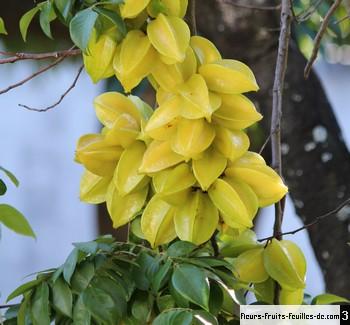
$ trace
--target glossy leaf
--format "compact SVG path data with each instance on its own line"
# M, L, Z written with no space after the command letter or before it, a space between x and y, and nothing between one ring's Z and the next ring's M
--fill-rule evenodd
M53 294L52 298L52 302L55 309L64 315L70 317L72 316L73 298L70 288L62 278L59 278L58 280L53 283L52 290Z
M204 271L197 267L191 265L185 264L179 264L174 270L171 280L173 286L176 291L185 299L186 299L208 311L209 307L209 282L207 277Z
M71 38L75 45L77 46L84 52L86 51L91 34L96 21L98 17L98 13L91 9L92 8L88 8L78 12L73 18L70 23L70 28L69 26L70 34Z
M0 170L3 171L16 187L18 187L19 186L19 182L15 175L11 172L3 167L0 166Z
M24 41L26 41L27 36L27 32L30 24L35 15L39 12L40 8L38 7L34 7L23 15L21 18L19 23L20 29L21 34Z
M322 294L313 298L311 305L325 305L341 303L349 303L349 300L343 297L331 294Z
M29 236L35 238L36 236L28 222L25 218L18 210L11 206L6 204L0 204L0 223L4 224L6 227L15 232L22 235Z
M47 284L48 283L42 283L41 285L37 287L32 298L31 303L31 319L33 323L33 325L48 325L50 324L50 320L49 297L49 288Z

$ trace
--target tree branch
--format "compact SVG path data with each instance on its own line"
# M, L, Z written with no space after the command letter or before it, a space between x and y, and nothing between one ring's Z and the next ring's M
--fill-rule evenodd
M281 29L279 37L279 41L273 88L273 96L271 122L271 142L272 162L272 166L282 178L282 165L281 142L281 129L282 107L282 103L284 87L285 75L287 67L289 44L290 39L292 18L293 18L290 0L282 0L281 15ZM279 240L283 239L281 232L284 208L284 198L275 204L275 219L273 233L273 237ZM280 287L276 281L276 288L274 298L274 303L279 305Z
M319 51L322 39L325 33L331 18L333 14L339 6L341 4L342 0L335 0L333 4L329 9L326 15L325 16L320 28L315 38L313 50L310 58L306 65L304 72L304 77L306 80L309 76L312 67L317 57L317 55Z
M77 74L69 88L62 94L58 101L51 105L47 107L43 108L33 108L23 104L18 104L18 106L22 107L28 110L38 112L45 112L52 109L60 104L63 100L76 85L79 78L83 70L84 66L83 64L79 69Z
M20 86L21 86L39 75L45 72L62 62L65 58L66 57L60 57L52 63L45 67L40 69L36 72L24 79L16 83L11 85L4 89L0 90L0 95L6 93L11 90Z
M243 4L228 0L220 0L224 3L231 5L235 7L254 10L259 10L276 11L281 9L281 5L269 6L260 6L248 4Z
M191 31L192 35L196 35L198 34L197 32L196 15L196 0L190 0L190 15L189 15Z
M282 233L281 235L291 235L295 234L316 224L326 218L335 214L340 211L343 207L349 204L350 204L350 198L349 198L343 202L337 207L333 210L323 215L317 217L311 222L301 227L294 230ZM262 242L268 240L270 240L275 237L273 236L269 236L269 237L258 239L258 242Z
M64 50L60 51L44 53L20 53L8 52L0 51L0 55L5 56L10 56L10 57L2 59L0 59L0 64L14 63L18 61L27 60L38 60L53 59L57 59L61 57L65 57L76 56L81 54L81 50L77 49L67 49L69 50Z

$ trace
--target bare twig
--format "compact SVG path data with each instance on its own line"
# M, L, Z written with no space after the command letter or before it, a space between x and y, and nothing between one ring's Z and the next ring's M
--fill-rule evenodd
M282 235L290 235L295 234L301 231L311 227L324 219L333 215L340 211L343 207L349 204L350 204L350 198L349 198L343 202L337 207L333 210L315 218L313 221L301 227L294 230L282 233ZM268 240L270 240L275 237L274 236L271 236L257 240L260 242L262 242Z
M195 35L199 34L197 32L196 15L196 0L190 0L190 11L189 15L191 31L192 35Z
M282 107L282 100L284 87L285 75L287 67L289 45L290 39L292 18L293 18L290 0L282 0L281 15L281 32L280 30L277 58L273 88L273 97L271 121L271 140L272 162L272 166L282 178L282 165L281 142L281 129ZM284 201L283 199L275 204L275 220L273 233L273 237L279 240L283 239L281 232L284 208ZM279 304L280 287L276 281L276 288L274 298L274 303Z
M0 64L14 63L18 61L27 60L36 60L53 59L57 59L61 57L65 57L76 56L81 54L81 50L77 49L67 49L69 50L64 50L60 51L44 53L20 53L8 52L0 51L0 55L5 56L10 56L7 58L0 59Z
M24 79L16 83L11 85L4 89L0 90L0 95L6 93L11 90L20 86L31 80L41 74L45 72L62 62L65 58L66 57L59 57L59 58L47 66L44 66L46 67L40 69L36 72Z
M314 14L323 1L324 0L318 0L313 3L304 11L300 13L295 17L297 22L299 23L307 20L312 16L310 15Z
M261 147L259 151L260 156L269 142L271 138L271 134L270 133Z
M334 21L334 25L337 25L343 22L348 19L350 19L350 15L348 15L344 17L335 22Z
M38 112L45 112L59 105L63 100L76 85L79 78L83 70L84 66L83 64L79 69L77 74L74 79L72 84L70 86L61 96L58 101L51 105L47 107L43 108L33 108L23 104L18 104L18 106L22 107L28 110Z
M322 39L325 33L331 18L334 13L339 6L341 4L342 0L335 0L325 16L323 21L317 34L314 41L314 45L312 53L310 58L306 65L305 69L304 70L304 76L306 80L308 78L312 67L317 57L317 55L319 51Z
M273 11L281 9L281 5L269 6L260 6L249 4L243 4L235 2L232 0L220 0L224 3L232 5L232 6L247 9L258 10L262 10Z
M9 304L5 305L0 305L0 309L5 309L17 306L19 304Z

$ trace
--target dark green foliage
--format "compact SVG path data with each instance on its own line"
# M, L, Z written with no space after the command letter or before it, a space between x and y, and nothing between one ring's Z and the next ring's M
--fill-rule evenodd
M57 324L73 324L83 325L94 324L109 325L122 324L126 325L141 324L174 324L179 325L202 324L202 320L214 325L219 324L219 318L230 320L237 318L232 311L223 310L223 296L231 297L228 285L223 274L228 278L233 277L228 263L212 256L192 244L175 242L169 249L170 255L166 251L161 253L132 243L117 243L108 235L91 242L74 244L75 248L61 267L38 274L36 279L21 286L9 296L9 300L22 295L22 303L8 311L7 323L48 325L53 322ZM175 254L175 248L179 248L179 254ZM236 304L231 298L231 305Z

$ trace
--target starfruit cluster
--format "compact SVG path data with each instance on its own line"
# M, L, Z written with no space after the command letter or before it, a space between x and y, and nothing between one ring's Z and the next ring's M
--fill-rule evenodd
M273 239L266 244L259 244L253 231L249 230L245 231L235 236L227 236L223 235L220 242L221 252L224 256L232 258L233 273L237 280L241 282L243 286L250 284L254 285L253 291L258 301L274 304L275 290L276 282L281 287L279 297L279 304L298 305L303 302L304 295L306 268L306 260L300 248L294 243L288 240L280 240Z
M119 45L111 46L108 35L104 38L92 39L90 52L85 57L86 68L94 80L115 74L127 94L147 77L156 91L157 107L153 110L145 103L136 97L123 95L113 92L101 95L95 101L96 116L104 126L100 134L82 136L78 144L76 160L84 165L86 170L81 183L81 199L94 204L106 201L114 226L118 227L131 221L141 214L141 232L153 247L168 243L177 237L198 244L208 241L217 229L235 229L240 232L252 227L258 208L278 202L286 193L287 188L276 172L268 166L261 156L248 150L250 144L245 129L263 118L253 104L243 93L259 90L253 72L244 63L234 60L224 59L213 43L204 37L190 35L189 27L182 18L186 11L187 1L162 1L163 11L154 8L154 1L144 1L126 0L120 7L120 13L125 20L130 20L139 28L131 28Z

